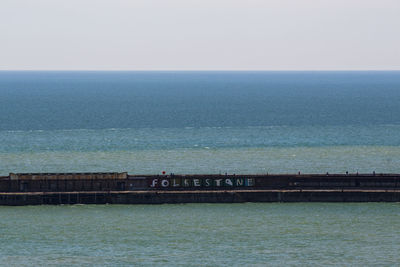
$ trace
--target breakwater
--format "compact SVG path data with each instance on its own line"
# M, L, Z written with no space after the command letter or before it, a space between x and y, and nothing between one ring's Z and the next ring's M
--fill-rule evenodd
M11 172L9 176L0 177L0 205L72 204L149 204L172 203L229 203L252 202L311 202L315 201L324 202L400 202L400 174L328 174L279 174L251 175L132 175L125 173L28 173L16 174Z

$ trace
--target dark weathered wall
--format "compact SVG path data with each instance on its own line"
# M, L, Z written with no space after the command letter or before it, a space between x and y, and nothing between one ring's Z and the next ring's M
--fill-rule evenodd
M127 175L124 179L117 175L113 178L106 178L97 174L78 174L70 176L70 174L63 174L60 179L53 178L58 176L56 175L32 175L29 180L26 176L21 179L16 179L4 178L0 179L0 192L79 192L102 191L123 191L146 190L166 191L177 190L185 191L192 190L239 190L244 189L248 190L259 189L400 189L400 175L395 174L391 175L298 175L185 175L163 176L159 175L153 176L131 176Z
M146 180L142 179L100 179L94 180L80 179L78 180L0 180L0 192L62 192L85 191L121 191L141 189L145 188L147 184Z
M117 173L112 173L10 173L9 178L12 180L91 180L122 179L126 179L128 175L126 172L121 173Z
M179 203L232 203L255 202L400 202L400 190L248 190L240 191L236 190L224 191L217 191L150 191L108 192L60 192L56 193L52 192L26 193L0 193L0 205L31 205L54 204L146 204Z

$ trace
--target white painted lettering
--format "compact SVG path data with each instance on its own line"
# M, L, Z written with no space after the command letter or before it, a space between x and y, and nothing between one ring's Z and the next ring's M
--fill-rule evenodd
M158 179L153 179L152 182L153 183L149 186L153 187L157 187L156 186L158 183Z
M225 179L225 185L229 186L233 186L233 183L231 179Z
M249 178L245 180L247 180L246 186L254 186L254 179L253 178Z
M193 186L198 187L200 187L201 186L200 179L193 179Z
M214 182L215 182L215 186L219 187L220 185L221 187L221 183L222 179L215 179Z
M188 179L183 179L183 186L188 187L190 186L190 180Z
M244 184L244 179L242 178L237 178L236 181L236 186L243 186Z
M162 180L161 182L161 186L164 187L168 187L170 183L168 180Z
M179 184L177 180L179 179L172 179L173 183L172 182L173 187L176 187L180 186L180 182Z

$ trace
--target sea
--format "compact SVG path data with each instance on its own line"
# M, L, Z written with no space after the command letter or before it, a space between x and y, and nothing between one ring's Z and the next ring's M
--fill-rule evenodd
M131 174L158 174L162 172L180 174L323 173L373 173L400 173L400 71L121 71L0 71L0 175L25 172L127 172ZM354 265L397 265L400 261L400 225L400 203L245 203L241 204L130 205L97 205L0 207L0 264L10 266L50 265L79 266L179 266Z

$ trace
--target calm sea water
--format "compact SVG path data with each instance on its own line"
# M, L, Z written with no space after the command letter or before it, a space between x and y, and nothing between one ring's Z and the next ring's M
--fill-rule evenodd
M13 172L122 171L133 173L159 173L163 171L178 173L254 173L277 172L281 173L308 172L400 172L400 72L0 72L0 176Z
M249 204L208 204L166 205L135 205L117 206L108 205L13 207L0 207L0 238L2 242L0 253L0 263L9 266L29 265L34 266L62 265L67 266L245 266L324 266L328 265L345 266L396 266L400 261L399 244L400 228L398 224L400 217L400 205L385 203L355 204L297 203Z
M12 172L124 171L149 174L164 171L178 173L294 173L299 171L311 173L326 172L400 172L400 72L0 72L0 176ZM300 265L396 265L399 261L399 204L313 204L292 204L172 205L148 206L84 206L0 207L0 265L126 265L169 266Z

